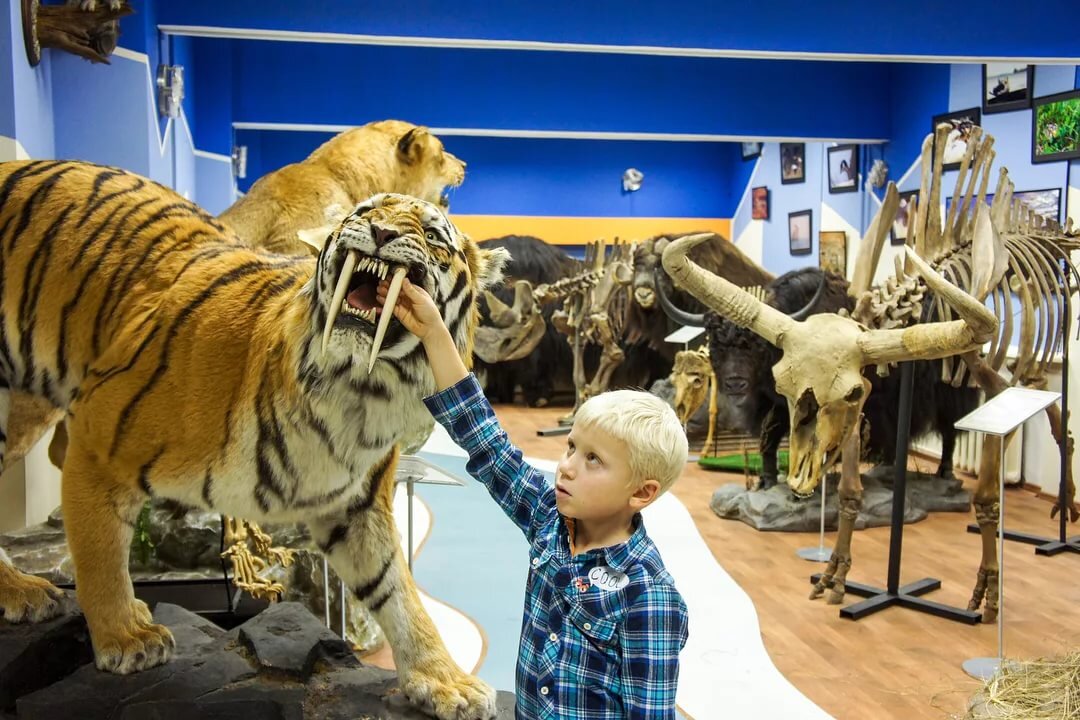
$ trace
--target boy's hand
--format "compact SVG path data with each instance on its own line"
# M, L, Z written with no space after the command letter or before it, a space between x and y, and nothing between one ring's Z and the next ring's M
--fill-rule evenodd
M411 332L423 341L434 330L445 325L437 307L430 296L423 288L414 285L405 277L393 311L394 316ZM380 313L383 311L389 285L389 280L381 280L377 287L376 297Z

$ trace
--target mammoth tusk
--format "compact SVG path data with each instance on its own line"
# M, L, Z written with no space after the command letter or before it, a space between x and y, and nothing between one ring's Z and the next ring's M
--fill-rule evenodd
M814 295L811 299L805 306L794 312L787 314L793 320L800 321L804 320L811 314L823 295L827 284L827 278L825 272L822 270L819 285Z
M350 250L347 255L337 282L327 314L327 318L321 345L321 353L325 356L334 322L340 311L341 305L346 295L349 283L356 265L358 256L356 251Z
M706 305L741 327L747 328L777 346L781 338L796 322L781 312L759 300L723 278L706 271L688 258L687 254L692 247L711 238L712 234L697 234L684 237L674 241L665 249L662 258L663 267L676 282Z
M405 277L407 273L407 268L399 267L394 270L387 292L386 300L383 306L373 342L369 359L368 372L372 370L378 353L380 349Z

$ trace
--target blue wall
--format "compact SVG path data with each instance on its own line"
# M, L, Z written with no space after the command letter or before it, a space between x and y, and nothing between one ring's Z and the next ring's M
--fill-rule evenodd
M981 3L977 14L967 17L953 6L930 0L854 4L845 0L821 0L811 5L801 0L764 0L736 5L721 2L596 0L584 3L571 0L550 0L544 3L494 3L489 0L460 0L450 3L433 0L412 0L405 9L374 0L353 0L335 3L330 13L323 4L280 0L186 0L163 3L158 15L161 23L241 28L283 29L355 34L517 40L703 48L915 55L1047 57L1075 57L1078 53L1074 22L1076 7L1074 0L1044 0L1035 12L1019 11L1015 3L992 0Z
M450 195L454 211L461 214L626 217L688 217L727 218L733 214L747 174L737 143L570 140L443 136L445 147L467 163L466 181ZM244 191L260 176L287 163L299 161L333 134L327 133L262 131L237 131L237 143L248 146L248 176L239 182ZM621 187L622 172L632 166L646 174L642 191L626 194Z
M508 51L491 51L270 42L236 41L234 96L235 121L258 123L316 123L336 125L360 124L373 117L400 117L433 127L669 133L702 133L737 136L885 139L889 131L889 64L735 60ZM393 68L393 72L373 72L377 68Z

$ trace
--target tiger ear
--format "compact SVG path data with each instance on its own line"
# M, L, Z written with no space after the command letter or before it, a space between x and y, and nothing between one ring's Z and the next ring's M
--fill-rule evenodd
M505 248L478 249L476 253L476 277L478 289L482 290L502 282L504 265L511 259L509 251Z
M397 151L400 159L407 164L413 164L422 159L426 143L426 139L429 133L426 127L419 126L411 129L398 140Z

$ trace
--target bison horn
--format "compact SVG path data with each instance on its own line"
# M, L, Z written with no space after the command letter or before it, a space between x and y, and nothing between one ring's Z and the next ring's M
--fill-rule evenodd
M704 327L705 323L704 313L690 313L676 306L668 295L666 287L668 283L666 278L657 277L656 287L659 300L663 312L673 321L683 326Z
M663 266L670 276L707 306L738 325L751 330L778 347L781 337L797 323L781 312L763 303L745 291L724 279L703 269L688 258L687 254L692 247L711 238L712 234L702 233L681 238L672 242L665 250L662 257Z
M891 363L911 360L943 358L977 348L989 340L997 330L998 320L992 312L972 296L947 281L936 272L916 253L909 249L907 257L916 267L931 290L948 303L962 319L953 321L919 324L903 329L871 330L862 335L859 342L866 365Z
M789 317L794 320L799 321L805 320L815 309L824 293L827 283L827 279L825 271L821 271L821 275L819 285L814 295L808 303L802 308L792 313L788 313Z

